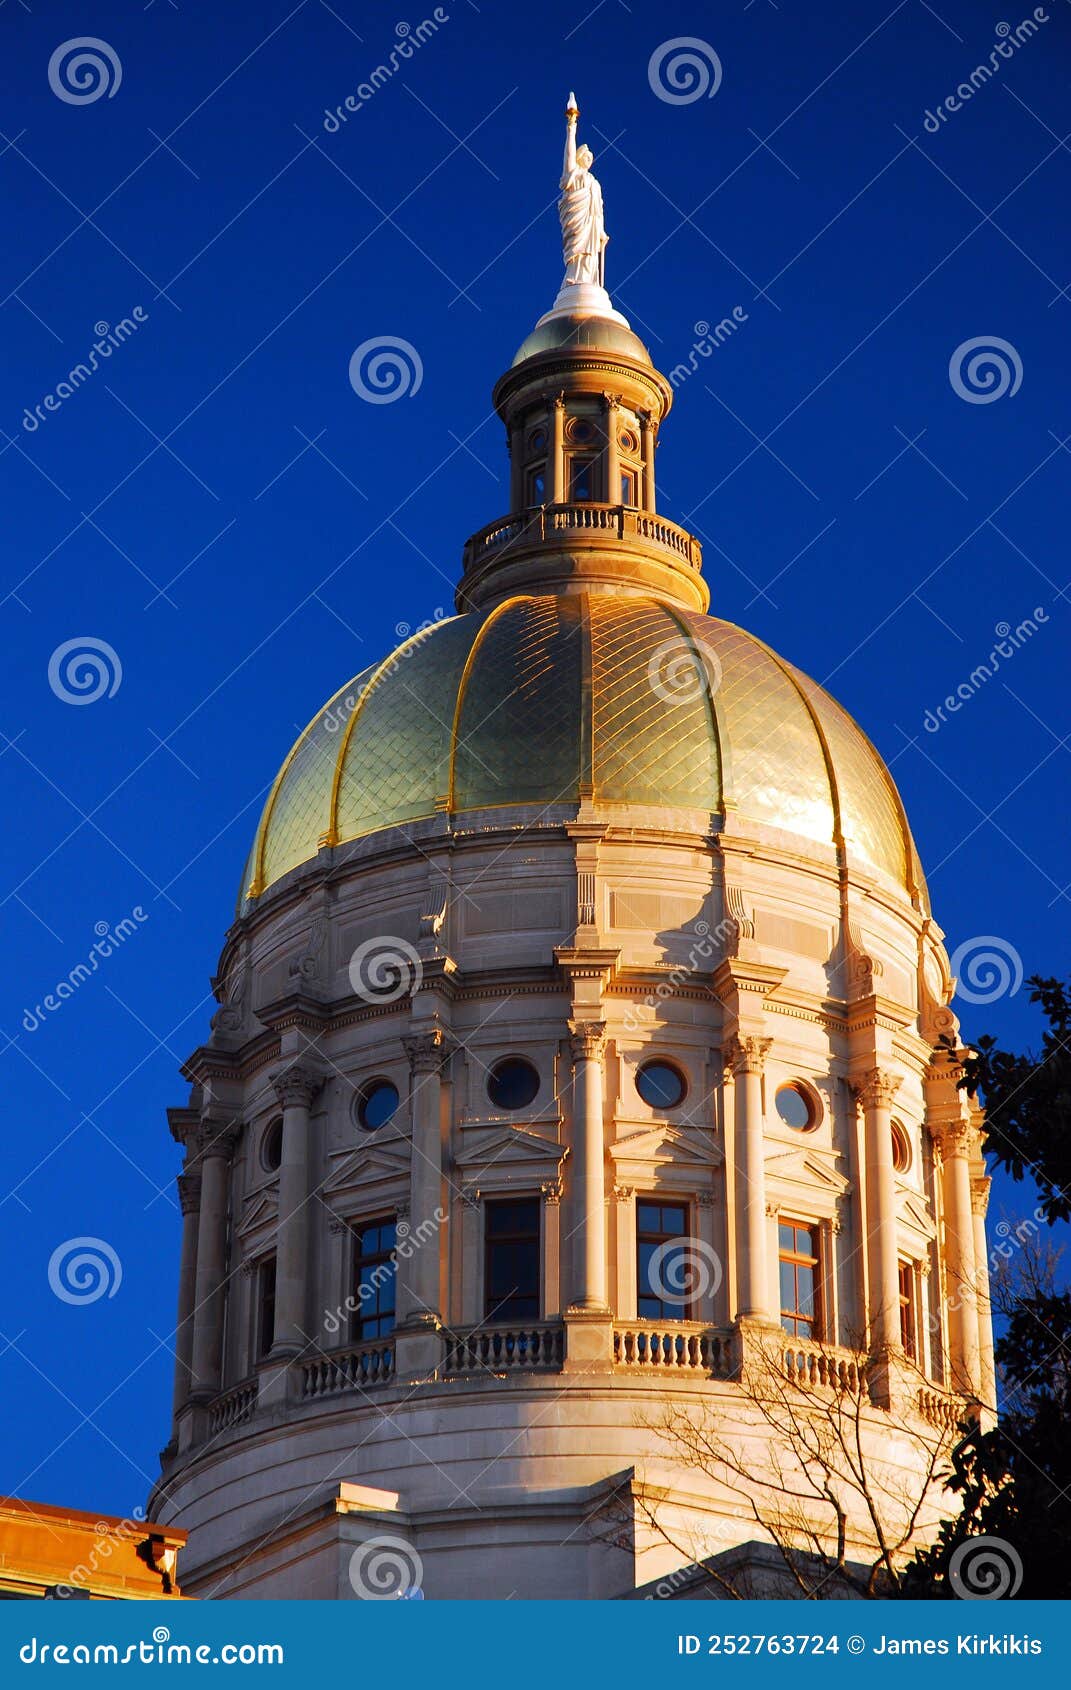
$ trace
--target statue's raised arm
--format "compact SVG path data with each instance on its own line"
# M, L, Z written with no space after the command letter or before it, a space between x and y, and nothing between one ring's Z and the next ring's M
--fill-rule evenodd
M566 136L559 206L565 266L564 286L588 283L604 286L604 249L608 239L605 230L601 186L591 173L593 155L587 146L576 147L576 128L579 114L574 95L570 94L566 112Z

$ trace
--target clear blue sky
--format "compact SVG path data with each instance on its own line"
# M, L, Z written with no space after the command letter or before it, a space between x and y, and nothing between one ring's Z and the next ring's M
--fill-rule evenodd
M1064 141L1071 34L1068 0L1048 0L1049 20L932 133L924 121L1029 11L974 0L631 6L448 0L448 19L335 134L322 123L427 12L321 0L6 3L0 9L4 215L3 556L3 1083L0 1388L5 1406L1 1490L119 1513L143 1501L168 1429L178 1224L165 1106L185 1100L177 1065L207 1032L208 987L263 794L295 733L343 680L395 644L395 629L450 607L462 540L508 506L502 430L488 403L491 385L554 292L561 272L554 202L565 93L575 86L607 203L610 284L664 371L689 357L699 324L746 312L739 330L681 387L659 456L663 507L704 537L714 611L748 626L831 688L868 730L896 772L950 944L996 934L1033 970L1066 972L1069 928L1066 532L1071 436L1071 156ZM52 1249L79 1234L106 1239L124 1267L117 1295L84 1308L61 1304L46 1282ZM376 407L356 397L346 374L355 347L374 336L403 337L418 350L424 374L416 395ZM716 96L673 105L651 91L648 60L667 39L705 37L723 67ZM75 708L49 688L49 657L69 638L107 641L123 664L115 695ZM122 66L115 95L76 105L51 91L48 62L59 44L87 33L107 41ZM982 335L1009 342L1023 371L1018 391L981 405L960 398L948 377L954 349ZM22 1015L138 905L149 918L44 1025L27 1033ZM1036 605L1049 620L936 734L923 720ZM23 418L137 305L147 320L32 433ZM1035 1025L1024 993L963 1011L964 1029L1025 1041ZM1030 1194L1004 1185L995 1212L1022 1213Z

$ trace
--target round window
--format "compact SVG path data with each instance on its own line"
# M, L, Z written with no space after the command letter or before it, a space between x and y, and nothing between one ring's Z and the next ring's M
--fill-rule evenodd
M779 1087L776 1094L775 1105L779 1117L784 1124L795 1131L808 1131L817 1124L817 1108L810 1094L800 1084L791 1084Z
M636 1088L642 1100L652 1108L666 1110L675 1108L683 1101L686 1091L685 1079L675 1066L661 1060L652 1060L643 1063L638 1070L636 1077Z
M261 1159L264 1169L269 1172L276 1172L281 1165L283 1124L281 1118L272 1122L266 1130L261 1141Z
M537 1097L540 1086L538 1073L531 1063L519 1057L509 1057L498 1062L491 1071L487 1084L487 1092L492 1103L498 1108L513 1111L526 1107Z
M904 1173L910 1168L912 1159L910 1141L907 1133L901 1122L894 1119L891 1123L892 1149L892 1157L894 1170L899 1173Z
M360 1126L368 1131L375 1131L387 1124L393 1116L399 1104L399 1092L392 1082L384 1080L376 1080L367 1085L360 1094L357 1107L357 1116Z

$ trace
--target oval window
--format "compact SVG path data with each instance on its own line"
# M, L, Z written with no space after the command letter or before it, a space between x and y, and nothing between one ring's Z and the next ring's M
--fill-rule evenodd
M261 1160L263 1168L270 1173L278 1170L281 1164L283 1125L282 1119L280 1118L272 1122L266 1130L261 1143Z
M531 1063L522 1058L510 1057L499 1061L491 1071L487 1084L488 1097L495 1106L505 1110L514 1111L525 1107L535 1099L540 1087L539 1075Z
M686 1093L686 1085L683 1076L675 1066L661 1060L653 1060L642 1063L636 1076L636 1088L642 1100L652 1108L666 1110L675 1108L682 1102Z
M814 1127L817 1121L817 1109L810 1095L800 1084L790 1084L779 1087L776 1093L775 1102L777 1113L783 1124L796 1131L807 1131Z
M910 1168L912 1159L910 1141L903 1125L900 1121L894 1119L891 1123L892 1149L892 1157L894 1170L899 1173L904 1173Z
M360 1126L368 1131L375 1131L389 1122L398 1107L399 1095L397 1088L390 1081L378 1080L372 1082L361 1091L357 1108L357 1116Z

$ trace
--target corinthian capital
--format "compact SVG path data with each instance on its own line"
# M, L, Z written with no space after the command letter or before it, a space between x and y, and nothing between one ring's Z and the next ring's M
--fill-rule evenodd
M198 1134L198 1149L199 1159L202 1164L211 1157L219 1157L229 1159L232 1155L240 1134L240 1124L230 1120L222 1120L213 1116L206 1116L202 1118Z
M950 1118L945 1120L930 1120L928 1124L937 1159L941 1161L959 1156L968 1157L972 1143L972 1132L969 1124L961 1119Z
M324 1082L324 1075L317 1069L306 1063L296 1060L285 1067L277 1070L269 1077L277 1097L283 1108L298 1106L309 1107Z
M858 1100L864 1109L877 1108L890 1108L902 1083L902 1077L889 1071L880 1069L875 1067L864 1074L853 1078L849 1081Z
M413 1075L429 1075L440 1071L452 1048L451 1043L443 1027L437 1024L424 1032L405 1038L403 1043Z
M599 1021L580 1021L573 1020L569 1021L571 1055L574 1063L584 1060L597 1060L602 1058L606 1045L606 1023Z
M197 1175L184 1173L178 1176L177 1183L182 1215L187 1215L197 1212L200 1204L201 1186L201 1178Z
M731 1037L726 1043L723 1049L723 1055L734 1075L742 1076L748 1074L759 1075L763 1073L766 1059L773 1042L772 1038L749 1035Z

